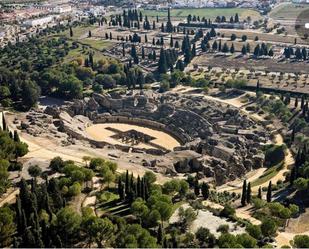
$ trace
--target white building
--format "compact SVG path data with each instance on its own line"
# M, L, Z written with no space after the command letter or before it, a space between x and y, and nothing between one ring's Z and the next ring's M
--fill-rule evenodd
M69 5L59 5L61 6L57 6L54 8L54 12L59 14L71 12L72 11L72 7Z
M23 24L28 27L33 27L42 26L47 24L53 21L53 16L48 16L46 17L34 19L26 20Z

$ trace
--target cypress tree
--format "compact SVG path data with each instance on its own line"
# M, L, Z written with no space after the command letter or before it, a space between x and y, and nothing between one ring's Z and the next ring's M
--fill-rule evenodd
M217 41L215 40L212 45L212 49L215 50L217 50L218 46Z
M173 36L171 34L170 41L170 47L173 47L174 45L173 40Z
M4 112L2 112L2 128L4 131L8 130L5 117Z
M123 184L120 177L118 179L118 193L121 200L125 199L124 198L124 193Z
M258 196L256 196L260 199L262 199L262 189L263 188L259 187L258 192Z
M91 30L89 30L88 35L89 38L92 37L92 34Z
M234 45L233 42L230 49L230 53L232 53L232 55L235 51Z
M200 194L200 189L199 182L197 178L198 177L195 177L194 186L194 192L196 196L199 196Z
M122 49L122 56L125 57L125 44L123 42Z
M141 54L143 60L144 58L145 60L145 54L144 47L142 47L142 56Z
M245 55L247 54L247 50L245 45L243 45L241 52L244 56Z
M295 100L294 107L297 108L298 106L298 97L296 97Z
M141 197L142 189L141 191L142 186L140 177L138 174L137 181L137 197Z
M164 244L163 243L164 233L163 229L162 224L159 224L158 230L157 233L157 243L160 245Z
M73 37L73 31L71 25L70 28L70 37Z
M296 178L296 166L294 166L291 170L290 180L290 184L292 187Z
M16 142L20 142L20 140L17 130L14 130L14 141Z
M246 198L246 202L249 204L251 201L251 184L249 181L247 188Z
M207 183L203 182L201 187L201 191L203 196L205 200L208 199L209 195L209 187Z
M126 173L125 184L125 191L127 198L130 191L129 178L129 173L127 169Z
M171 33L173 32L173 26L171 21L170 12L170 8L168 8L168 19L166 25L166 32Z
M243 182L242 194L241 198L241 202L242 206L245 206L246 204L247 188L247 183L245 179Z
M160 52L160 56L158 64L158 72L161 74L163 74L167 72L168 67L166 58L166 54L163 48L161 48Z
M267 191L267 202L271 202L272 196L272 184L270 180Z

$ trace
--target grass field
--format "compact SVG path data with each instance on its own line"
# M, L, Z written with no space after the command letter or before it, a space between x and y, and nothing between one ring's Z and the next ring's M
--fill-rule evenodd
M218 16L226 16L228 19L230 16L234 16L237 12L239 15L241 20L242 19L246 19L249 15L253 20L261 18L261 15L257 11L249 9L235 8L200 8L198 9L172 9L171 12L171 16L174 17L182 18L186 18L189 14L207 18L214 19ZM166 17L167 15L167 11L147 10L142 10L143 14L148 16L150 17L154 17L158 15L160 17Z
M305 4L296 4L288 3L286 4L282 4L277 7L270 12L269 15L271 18L276 19L281 19L292 20L296 19L299 14L303 11L307 9L309 9L309 5Z
M252 183L251 184L252 187L258 186L263 184L263 183L267 182L272 179L275 175L277 175L279 171L283 168L283 163L281 162L275 166L271 167L264 172L262 176L261 176L256 180Z

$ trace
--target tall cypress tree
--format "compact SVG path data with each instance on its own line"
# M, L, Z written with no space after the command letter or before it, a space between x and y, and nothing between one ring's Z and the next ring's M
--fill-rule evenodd
M208 199L209 195L209 187L207 183L203 182L201 187L201 191L203 196L205 200Z
M163 48L161 48L160 52L160 56L158 64L158 72L161 74L163 74L167 72L168 67L166 58L166 54Z
M4 131L8 130L5 117L4 112L2 112L2 128Z
M251 183L249 182L247 186L246 201L248 204L251 202Z
M173 32L173 26L171 20L170 12L170 8L168 8L168 19L166 25L166 30L165 28L166 32L171 33Z
M272 184L270 180L267 191L267 202L271 202L272 196Z
M247 188L247 183L245 179L243 182L242 194L241 198L241 202L242 206L245 206L246 204Z
M199 182L197 178L198 177L195 177L194 186L194 192L196 196L199 196L200 194L200 189Z
M260 199L262 199L262 190L261 185L258 190L258 196L256 196Z
M160 245L164 244L163 243L164 233L163 229L162 224L159 224L158 230L157 233L157 243Z
M127 169L126 173L125 184L125 191L127 197L130 191L129 178L129 173Z

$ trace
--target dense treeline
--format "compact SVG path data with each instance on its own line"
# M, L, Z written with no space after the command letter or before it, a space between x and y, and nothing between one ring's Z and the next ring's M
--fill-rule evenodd
M134 68L131 63L125 66L114 59L104 58L95 61L94 52L83 48L86 58L82 57L78 57L72 63L63 63L65 57L72 49L77 49L80 45L75 42L71 42L64 38L53 38L49 40L45 40L37 38L32 38L29 42L10 45L0 50L1 59L0 62L0 100L2 105L6 107L11 106L21 109L26 110L35 105L41 94L53 96L68 99L81 98L83 95L83 89L91 87L95 92L100 92L104 89L108 89L113 88L117 85L127 85L128 88L135 87L137 81L141 88L144 81L144 75L141 70Z
M9 170L21 170L21 165L17 161L18 158L24 156L28 151L28 146L24 143L20 141L18 133L15 130L13 134L10 130L9 132L4 115L2 113L2 125L0 125L4 129L0 129L0 196L5 193L7 189L11 184L9 180Z

